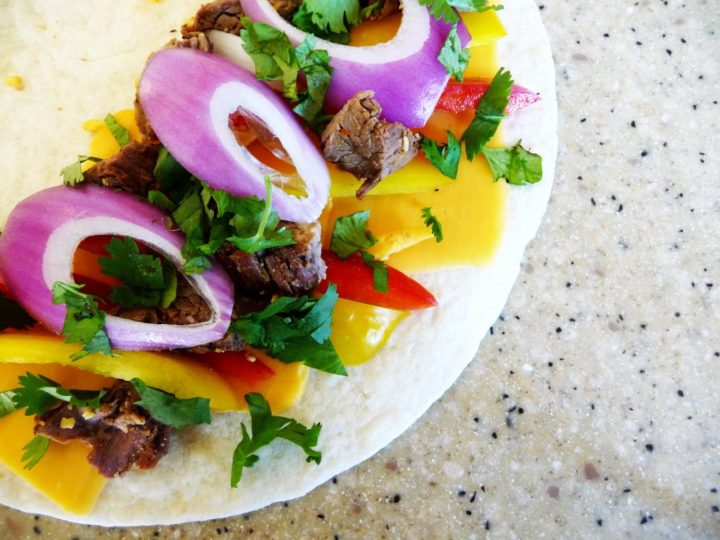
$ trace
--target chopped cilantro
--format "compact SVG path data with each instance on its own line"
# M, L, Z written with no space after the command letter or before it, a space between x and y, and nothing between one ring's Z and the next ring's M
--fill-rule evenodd
M6 391L0 392L0 418L8 415L18 409L16 408L14 401L15 393L10 390Z
M305 75L307 91L299 93L300 100L293 110L312 125L321 114L325 98L334 70L330 65L330 59L326 50L314 50L316 39L309 34L296 50L296 56L301 70Z
M505 116L504 111L508 104L510 94L513 83L510 72L501 67L492 80L490 84L478 103L473 120L462 136L462 140L465 144L468 159L472 160L474 156L481 152L482 147L486 145L495 133L500 123Z
M2 291L0 291L0 331L10 328L21 330L32 326L36 323L31 316L16 302L6 297Z
M243 47L255 64L256 75L259 80L275 80L283 82L283 95L290 100L298 103L294 110L312 126L320 113L333 71L329 64L330 60L326 50L313 50L316 39L310 34L295 50L287 36L283 32L263 23L253 23L249 18L243 18L244 28L241 32ZM307 91L298 91L297 79L300 72L304 73L307 84Z
M127 146L131 141L130 132L125 127L118 123L114 116L108 113L104 119L105 126L106 125L114 138L121 148Z
M433 139L423 138L422 143L422 148L425 155L429 162L438 169L441 173L450 178L457 179L458 168L461 155L461 145L457 138L448 130L448 142L446 146L440 147Z
M507 148L495 148L483 147L481 151L486 158L491 170L494 180L505 179L509 184L518 185L534 184L540 181L542 177L542 157L531 152L522 147L519 141L513 147Z
M91 156L78 155L78 159L71 164L63 168L60 173L63 178L63 184L71 186L76 185L84 181L82 166L86 161L100 162L103 159Z
M271 356L285 363L303 362L309 367L337 375L348 375L330 340L333 309L338 298L335 285L331 284L321 298L301 297L280 297L263 310L241 316L232 323L231 330L242 337L249 345L266 349Z
M228 237L228 241L245 252L251 253L270 248L292 245L294 240L290 231L284 228L277 229L279 218L276 212L272 210L272 184L268 175L264 178L266 194L265 201L263 202L254 197L241 199L229 196L226 192L212 193L218 207L218 214L222 216L228 213L235 214L229 221L236 234Z
M134 403L145 409L155 420L179 429L194 425L211 423L209 399L197 397L186 399L180 399L169 393L149 387L139 378L133 378L131 382L142 399Z
M344 260L358 251L365 264L373 270L373 282L375 290L382 293L388 293L388 270L384 262L377 260L366 250L376 244L377 240L370 231L366 229L370 211L366 210L338 218L335 222L331 238L331 249Z
M82 343L83 347L69 358L74 361L93 353L98 353L108 355L112 354L109 338L104 330L105 314L99 308L95 297L81 292L83 285L60 282L54 282L52 291L53 304L66 304L67 312L62 332L66 337L65 343Z
M467 68L470 58L470 51L463 47L457 32L457 23L455 23L448 35L439 54L438 59L441 64L446 68L447 72L459 82L463 81L465 69Z
M362 16L359 0L336 0L329 2L326 0L304 0L302 4L305 10L309 15L314 25L324 31L328 31L336 34L341 33L348 33L352 27L362 22Z
M18 378L20 386L12 390L12 401L16 410L25 408L25 414L29 416L42 414L56 406L61 400L77 407L99 408L100 400L105 394L105 390L97 391L69 390L63 388L57 383L46 377L28 372Z
M443 239L442 226L440 222L432 213L431 208L427 207L422 209L422 216L424 220L425 225L430 228L433 235L437 243L440 243Z
M294 26L307 33L328 41L340 44L348 44L350 40L350 36L349 31L340 32L336 33L318 26L313 20L313 15L308 9L306 3L303 3L293 15L292 22Z
M315 423L309 428L293 419L280 416L273 416L268 403L260 393L245 394L245 399L248 404L251 423L251 430L249 434L245 424L241 425L242 437L233 454L231 473L231 487L236 488L241 479L244 467L251 467L260 459L256 452L261 448L268 445L278 438L284 439L298 446L304 450L307 456L306 461L320 464L322 455L316 448L320 432L322 427L320 423Z
M357 212L348 216L344 216L337 219L334 225L331 241L331 249L344 260L354 253L371 247L378 241L367 228L370 212L366 210Z
M21 462L26 462L23 468L29 470L35 467L44 456L48 449L50 444L50 439L41 435L35 435L23 448L24 453L21 458Z
M110 257L99 257L98 261L104 274L118 278L125 286L113 286L110 300L126 308L161 306L165 308L169 307L175 299L177 291L177 273L174 266L157 256L146 254L141 254L138 246L134 239L127 237L121 239L114 237L105 248Z
M444 20L449 23L456 23L460 19L454 8L464 11L471 11L480 12L490 10L499 10L503 9L503 5L489 5L489 0L420 0L420 5L425 5L430 7L430 12L435 19Z

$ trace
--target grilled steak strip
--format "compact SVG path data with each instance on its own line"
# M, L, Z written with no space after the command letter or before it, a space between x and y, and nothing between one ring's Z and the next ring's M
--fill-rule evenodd
M399 0L380 0L382 5L382 6L376 14L368 18L368 20L380 20L390 16L401 11L400 6ZM364 0L362 3L364 8L374 3L372 0Z
M416 134L398 122L392 123L380 119L381 105L373 98L374 93L368 90L360 92L350 99L334 117L323 132L321 139L324 157L364 181L355 194L360 200L385 177L404 166L416 155L420 145L420 135Z
M157 144L149 141L132 142L125 146L115 155L97 163L83 173L85 182L95 183L109 188L128 192L140 196L145 196L149 190L156 189L156 182L153 172L158 156Z
M183 36L194 33L216 30L233 34L238 35L243 27L241 20L244 14L239 0L215 0L217 1L202 5L193 19L192 24L182 26L181 31Z
M133 404L141 398L132 384L124 381L118 381L101 400L101 406L97 409L81 408L65 403L35 418L35 433L64 444L74 440L80 440L88 444L92 449L87 459L102 475L108 478L124 474L134 466L139 469L148 469L154 467L167 452L171 426L156 421L143 409Z
M324 278L326 268L321 256L320 233L320 223L302 224L284 222L280 224L290 230L296 243L290 246L279 247L253 253L247 253L226 242L216 255L229 273L235 285L237 294L250 297L269 296L275 294L299 296L311 293Z

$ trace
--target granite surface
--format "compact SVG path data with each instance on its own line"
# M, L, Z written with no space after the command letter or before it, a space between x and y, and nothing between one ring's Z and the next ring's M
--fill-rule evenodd
M378 455L300 499L232 519L158 529L102 529L68 524L0 509L0 538L212 538L216 537L331 538L616 538L620 536L662 538L720 538L720 403L714 391L720 376L720 110L720 0L556 1L541 6L557 63L561 142L556 183L543 228L527 252L523 270L504 311L460 381L414 427Z

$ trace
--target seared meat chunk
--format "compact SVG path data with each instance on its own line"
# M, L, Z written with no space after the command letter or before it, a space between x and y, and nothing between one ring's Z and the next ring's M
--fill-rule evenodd
M139 469L153 468L163 456L167 453L170 427L153 419L147 411L134 404L141 398L132 384L124 381L118 381L101 400L101 405L98 409L82 408L65 403L35 418L35 434L46 436L63 444L73 440L82 440L92 448L87 460L103 475L110 478L124 473L134 466Z
M85 182L95 183L106 187L131 193L144 197L150 189L155 189L155 178L153 173L158 155L157 145L150 141L130 143L113 156L99 162L83 173Z
M281 226L288 228L293 234L296 244L261 251L254 253L246 253L227 242L219 251L217 256L229 273L235 284L237 294L250 297L267 296L274 294L298 296L311 293L324 278L326 268L321 256L320 233L320 223L302 224L282 222Z
M244 14L239 0L215 0L215 1L204 5L199 9L195 16L191 25L183 25L181 32L183 36L197 32L206 32L212 30L217 30L233 34L238 35L243 27L241 20Z
M299 8L302 3L302 0L269 0L275 10L283 17L289 20Z
M179 39L175 39L170 42L170 45L176 47L197 49L206 52L212 52L212 43L204 32L191 32L187 33L183 33Z
M398 122L392 123L380 119L381 106L373 97L373 91L362 91L349 100L330 122L323 132L321 139L324 156L330 161L335 163L364 181L356 193L358 198L362 198L385 177L406 164L416 155L420 145L420 135L414 133Z

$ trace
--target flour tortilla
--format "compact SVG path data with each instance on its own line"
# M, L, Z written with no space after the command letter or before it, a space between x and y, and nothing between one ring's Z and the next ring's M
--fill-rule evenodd
M542 102L514 116L503 124L509 143L521 138L525 146L543 155L544 179L534 186L508 187L507 226L495 259L483 268L456 269L420 275L419 279L437 295L441 307L415 314L404 321L379 356L363 366L349 368L349 378L313 373L302 403L285 414L305 423L322 422L322 465L307 464L300 450L282 440L261 451L259 464L245 472L239 489L229 488L230 461L245 414L216 415L211 426L182 431L171 442L171 450L155 470L131 473L109 482L92 514L79 516L66 513L13 475L0 467L0 503L22 510L78 522L110 526L169 524L223 517L247 512L275 502L295 498L376 453L415 422L450 386L476 354L482 336L500 313L518 272L524 249L538 228L550 194L557 148L557 119L553 64L549 44L536 5L530 0L507 1L501 15L509 34L500 44L501 64L510 69L518 83L542 93ZM87 148L87 136L78 126L84 120L127 107L133 100L134 80L149 53L165 43L182 21L178 18L196 11L197 1L162 2L101 0L56 2L51 0L0 0L0 73L23 75L27 87L21 92L5 87L0 90L0 117L7 120L0 139L0 162L3 166L0 224L17 202L33 192L59 182L58 170Z

